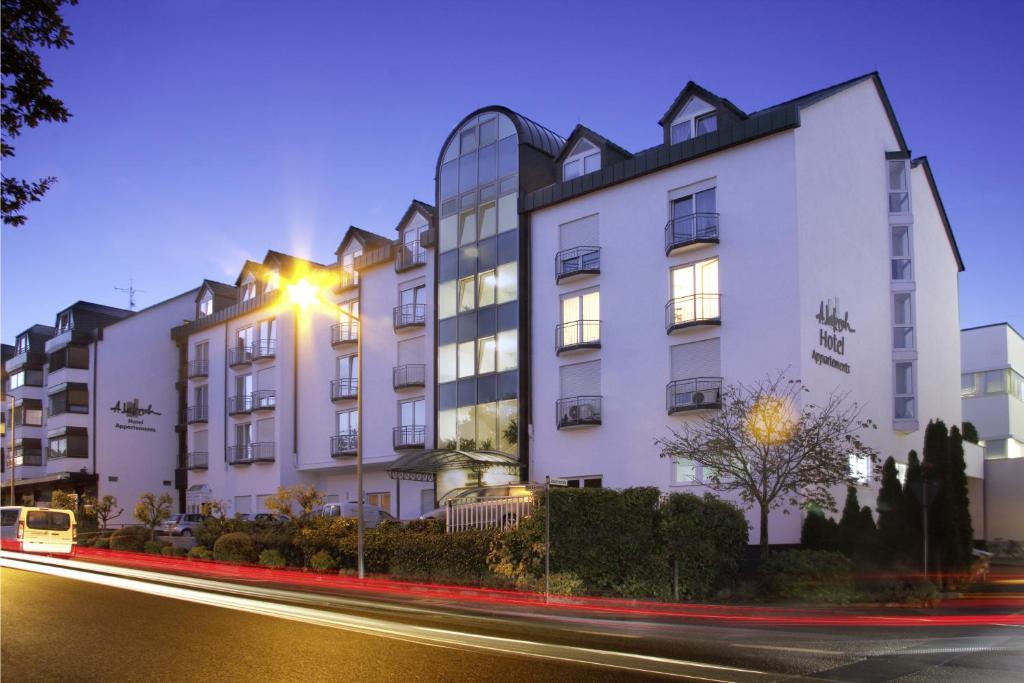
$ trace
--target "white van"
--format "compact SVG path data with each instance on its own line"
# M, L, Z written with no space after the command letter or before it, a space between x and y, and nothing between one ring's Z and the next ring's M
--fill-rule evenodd
M72 555L77 541L77 523L74 511L34 507L11 506L0 508L0 543L3 549L23 552Z

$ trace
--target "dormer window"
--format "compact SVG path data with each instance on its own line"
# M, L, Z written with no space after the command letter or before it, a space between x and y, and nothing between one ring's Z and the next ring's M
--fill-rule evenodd
M56 334L61 334L72 329L73 323L72 311L66 311L58 315L58 321Z
M242 281L240 292L241 302L256 298L256 281L254 276L248 273Z
M212 292L210 290L206 290L201 297L199 304L199 316L202 317L212 315L214 299Z
M363 254L362 249L357 245L353 245L341 256L341 265L342 269L343 283L349 285L354 285L358 284L358 273L355 267L355 260Z
M29 334L23 334L16 339L15 355L20 355L20 354L28 352L29 348Z
M264 285L264 293L272 292L278 289L279 285L280 276L276 273L271 273L267 279Z
M586 139L581 139L574 148L572 153L563 164L563 182L598 170L601 166L601 154L599 149Z
M670 143L674 144L717 130L717 115L713 106L696 97L692 97L680 111L671 125Z

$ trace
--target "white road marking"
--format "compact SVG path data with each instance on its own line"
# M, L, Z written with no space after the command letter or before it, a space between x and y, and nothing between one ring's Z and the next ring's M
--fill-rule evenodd
M732 643L732 647L755 649L815 654L838 655L850 654L841 651L820 649L782 646L763 645L756 644Z
M103 566L103 574L94 573L95 565L54 558L32 558L30 563L6 555L0 558L0 565L8 567L170 598L317 625L364 633L422 645L488 651L667 676L694 678L708 681L773 680L778 677L761 671L646 655L513 639L391 622L384 620L267 602L237 595L216 594L179 586L158 584L113 574L148 575L154 580L165 581L172 577L179 584L190 582L210 588L238 593L238 587L220 582L154 573L109 566ZM269 591L283 596L285 591ZM716 674L727 678L711 678ZM261 591L246 590L253 594Z

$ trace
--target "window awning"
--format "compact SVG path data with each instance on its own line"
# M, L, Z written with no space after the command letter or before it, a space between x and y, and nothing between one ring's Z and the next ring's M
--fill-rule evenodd
M505 453L496 451L465 451L445 449L432 449L408 453L397 460L387 468L388 477L395 480L433 481L437 473L448 470L467 470L478 472L493 469L500 469L511 474L519 474L523 465L515 458Z

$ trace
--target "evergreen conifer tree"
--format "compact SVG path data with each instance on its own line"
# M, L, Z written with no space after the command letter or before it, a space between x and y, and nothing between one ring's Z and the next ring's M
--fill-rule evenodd
M883 465L881 486L876 503L878 518L877 527L881 562L888 564L911 559L907 546L915 537L909 533L907 514L905 510L906 503L903 488L899 480L894 458L888 457Z
M930 421L925 431L924 446L924 455L922 463L924 479L930 486L936 486L935 494L928 506L928 517L929 569L941 573L957 569L957 558L955 550L958 546L957 516L951 471L949 450L950 446L949 436L945 423L940 420Z
M962 437L956 426L950 429L949 440L951 496L954 507L957 534L955 538L956 546L951 552L952 568L963 571L969 568L972 561L973 533L966 468Z
M919 565L922 555L923 522L922 517L922 503L919 497L919 492L914 492L914 484L920 485L923 480L923 469L916 451L912 449L908 455L908 466L906 480L903 489L903 509L907 535L906 549L913 567Z

